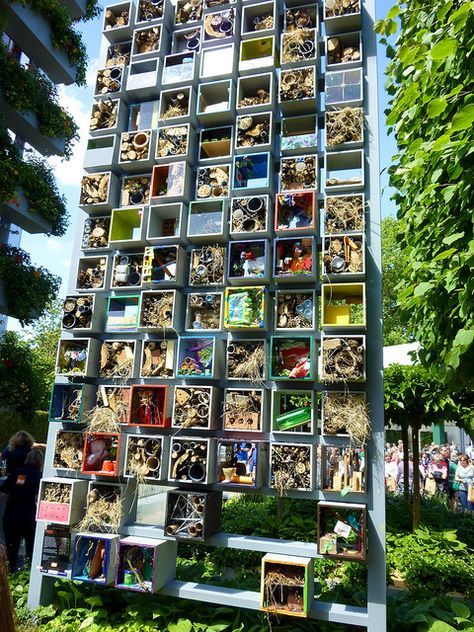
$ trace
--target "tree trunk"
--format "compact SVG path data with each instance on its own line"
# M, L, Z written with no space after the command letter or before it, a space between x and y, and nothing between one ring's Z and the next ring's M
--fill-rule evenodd
M279 496L278 498L277 511L277 515L279 522L282 518L284 513L285 507L285 502L286 498L283 496Z
M404 457L403 460L404 482L404 498L407 505L409 501L409 462L408 458L409 452L409 436L408 425L402 424L402 431L403 453Z
M421 515L420 498L420 477L419 466L420 460L419 437L420 426L415 424L412 429L413 455L413 532L419 527Z

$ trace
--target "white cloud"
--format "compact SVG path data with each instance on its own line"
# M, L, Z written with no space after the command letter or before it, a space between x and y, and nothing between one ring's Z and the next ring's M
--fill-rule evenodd
M99 68L99 58L96 58L89 61L86 77L86 81L87 87L91 88L95 87L97 72Z
M59 157L51 157L49 161L54 170L57 181L60 186L78 186L82 175L82 169L84 156L87 146L90 118L90 112L91 104L89 96L82 100L71 94L72 90L62 87L60 90L60 103L68 113L72 115L78 127L79 140L74 144L71 158L67 161L63 160Z
M53 251L59 251L71 246L70 242L65 241L61 241L53 238L49 238L47 242L47 248Z

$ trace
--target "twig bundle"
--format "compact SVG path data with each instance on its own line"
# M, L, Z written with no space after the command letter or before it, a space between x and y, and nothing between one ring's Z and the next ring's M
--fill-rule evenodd
M365 352L361 338L351 337L325 338L322 347L323 353L322 357L323 373L321 377L326 382L337 382L349 380L353 381L363 379L365 371Z
M326 17L332 17L360 12L360 0L325 0Z
M120 432L119 416L112 408L103 406L96 406L86 414L87 426L88 432L105 432L116 433Z
M271 474L272 482L271 486L279 491L280 495L287 489L297 489L310 490L312 486L311 446L303 446L280 444L273 444L271 455Z
M174 303L174 296L172 292L164 292L155 294L145 294L142 299L142 313L140 326L154 328L160 327L165 329L172 326Z
M328 146L336 146L348 142L361 142L363 137L363 128L364 120L362 108L353 108L347 107L338 111L328 111L326 114L326 142Z

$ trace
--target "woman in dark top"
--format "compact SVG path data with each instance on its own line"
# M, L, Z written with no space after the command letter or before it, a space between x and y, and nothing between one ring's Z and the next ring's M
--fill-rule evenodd
M8 446L2 451L1 456L6 462L6 474L8 475L15 471L18 468L24 465L27 456L34 446L34 439L27 431L19 431L10 438Z
M31 561L33 549L36 521L35 520L37 499L41 477L43 458L41 451L36 448L29 452L23 465L10 474L0 489L2 493L6 495L7 499L3 522L3 526L10 569L12 572L16 569L19 549L22 538L25 538L26 556Z

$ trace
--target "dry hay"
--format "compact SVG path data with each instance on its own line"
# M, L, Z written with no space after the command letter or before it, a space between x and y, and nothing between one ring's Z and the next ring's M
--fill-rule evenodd
M42 501L59 503L66 504L70 502L72 488L70 484L51 482L44 483L42 495L41 499Z
M236 352L243 358L238 360L233 358L233 354L229 354L228 362L231 373L231 377L249 380L258 385L263 383L265 353L263 344L259 344L252 352L248 352L244 344L235 343Z
M86 414L87 428L88 431L94 433L101 432L116 433L120 433L120 414L108 406L96 406Z
M348 142L358 142L362 141L364 120L362 108L354 108L346 107L341 110L335 111L330 111L326 113L326 142L328 146L336 146Z
M348 434L352 444L364 446L370 437L371 433L371 426L369 412L366 400L363 394L353 393L347 393L327 392L324 396L324 413L323 426L325 435Z
M53 467L60 469L80 470L82 466L84 443L83 433L77 432L60 431L57 435L55 447L55 453Z
M352 196L326 197L325 204L325 229L326 233L330 234L342 231L362 231L364 227L364 206L362 196L358 195Z
M78 531L83 531L113 533L117 533L120 527L122 515L122 506L119 488L113 488L112 489L106 488L94 487L89 493L87 497L87 506L86 513L83 519L77 527Z

